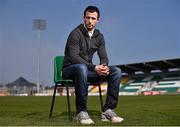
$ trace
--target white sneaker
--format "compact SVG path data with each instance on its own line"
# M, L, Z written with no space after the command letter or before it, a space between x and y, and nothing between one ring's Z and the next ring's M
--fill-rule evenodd
M113 110L109 109L104 112L102 112L101 116L101 120L104 121L111 121L115 123L119 123L123 121L124 119L118 116L117 115Z
M77 117L77 121L81 124L85 125L94 124L94 123L90 117L87 112L81 111L82 112L78 113Z

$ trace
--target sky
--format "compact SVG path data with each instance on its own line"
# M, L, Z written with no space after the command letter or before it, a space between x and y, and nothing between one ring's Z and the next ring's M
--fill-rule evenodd
M40 82L46 86L53 85L53 60L56 55L64 55L64 49L68 35L76 26L83 22L83 10L89 5L94 5L99 8L101 15L97 28L104 34L110 65L116 65L161 60L179 58L180 56L180 0L0 0L0 84L4 84L12 82L21 76L31 82L37 83L38 47L38 31L33 29L32 24L34 19L43 19L47 21L47 30L41 31L40 66ZM95 64L100 63L96 54L93 60Z

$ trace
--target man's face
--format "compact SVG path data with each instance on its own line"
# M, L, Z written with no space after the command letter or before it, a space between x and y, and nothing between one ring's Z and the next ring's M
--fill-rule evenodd
M92 12L92 13L87 11L85 16L84 17L84 21L86 28L90 31L94 28L95 28L96 25L99 20L98 17L98 13L96 12Z

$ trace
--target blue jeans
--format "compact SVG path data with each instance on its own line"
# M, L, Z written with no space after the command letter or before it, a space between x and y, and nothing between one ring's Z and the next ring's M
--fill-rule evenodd
M73 64L75 65L71 65L63 69L63 78L66 79L71 79L74 81L75 85L76 104L76 108L77 112L78 113L82 111L87 111L87 105L86 107L87 102L88 90L88 86L87 81L92 81L105 80L108 82L107 91L107 96L105 105L103 107L103 111L104 111L108 109L113 109L117 106L119 94L119 89L121 74L121 69L115 66L109 66L110 72L107 76L98 76L98 74L97 73L93 71L89 71L86 65L84 64Z

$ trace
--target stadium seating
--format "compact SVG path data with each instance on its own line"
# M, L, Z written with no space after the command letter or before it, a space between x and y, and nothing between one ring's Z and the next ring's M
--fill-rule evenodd
M158 82L156 86L152 89L152 91L156 91L167 92L177 92L180 87L180 77L177 75L171 75L169 76L165 76L165 77L161 79L162 80Z
M130 80L125 84L121 84L120 89L120 95L135 95L142 94L144 92L153 92L157 93L157 92L161 94L167 93L178 92L180 88L180 77L177 75L172 75L163 77L161 76L151 76L153 75L142 78L134 78Z

